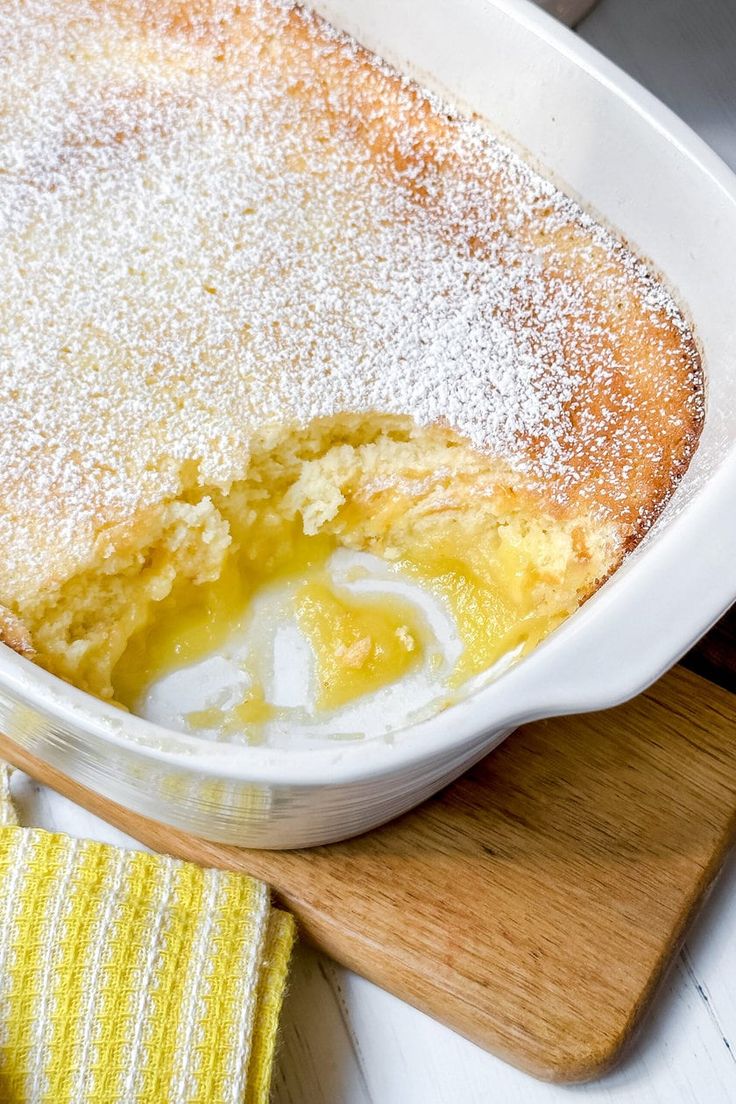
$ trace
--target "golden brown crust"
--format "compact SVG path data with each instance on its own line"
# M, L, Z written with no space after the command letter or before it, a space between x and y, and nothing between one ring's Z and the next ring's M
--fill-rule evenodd
M18 617L4 607L0 605L0 643L5 644L22 656L30 659L34 659L35 653L30 636L26 628Z
M491 174L483 163L476 194L495 208L492 222L483 209L464 208L452 226L442 221L442 231L463 237L471 255L492 259L494 240L509 232L521 245L537 247L546 257L542 277L549 288L556 282L579 279L594 301L584 321L597 338L585 350L589 363L580 362L580 334L571 324L565 338L572 371L584 372L584 383L564 405L562 417L568 428L568 468L548 481L563 484L566 502L580 495L605 507L625 525L627 546L633 546L657 517L696 449L704 418L704 380L702 362L692 333L679 316L670 314L671 304L652 306L636 287L633 255L623 242L598 247L598 256L591 256L590 221L577 217L550 231L543 196L537 207L522 213L508 194L502 165ZM277 79L290 80L290 94L310 96L313 90L300 84L299 74L319 66L321 92L318 105L331 131L345 133L368 152L388 181L408 194L416 205L430 212L444 199L433 185L440 174L472 176L476 167L452 150L453 118L436 110L416 85L401 86L399 131L396 112L386 109L388 77L367 51L359 48L350 54L351 80L344 84L345 58L337 48L326 57L314 47L324 23L317 15L296 8L288 15L288 31L275 27L271 38L246 5L239 9L237 20L224 25L214 4L167 0L166 5L146 2L144 21L164 33L184 36L203 50L247 68L257 65ZM631 271L629 301L610 301L605 281ZM608 374L596 372L604 358L620 363L621 369ZM641 270L637 277L654 290L659 281ZM540 442L526 442L532 457ZM611 447L625 438L623 449Z

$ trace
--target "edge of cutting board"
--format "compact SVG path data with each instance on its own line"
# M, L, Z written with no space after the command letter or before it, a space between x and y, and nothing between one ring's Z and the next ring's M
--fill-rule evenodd
M7 760L155 850L209 866L222 867L264 878L298 919L303 934L332 957L536 1077L567 1082L598 1078L622 1056L736 832L736 696L679 666L637 699L613 710L527 725L450 787L401 819L354 840L306 851L281 852L252 850L212 843L134 813L90 791L1 735L0 752Z

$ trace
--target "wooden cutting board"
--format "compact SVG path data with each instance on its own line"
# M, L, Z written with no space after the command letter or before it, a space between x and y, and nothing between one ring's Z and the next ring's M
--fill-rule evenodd
M622 1054L736 833L736 695L679 666L638 699L612 711L533 724L521 729L461 780L401 820L350 842L301 852L250 851L209 843L142 818L89 792L0 736L0 755L151 847L204 864L248 872L268 880L281 901L295 912L304 935L333 957L538 1078L562 1081L589 1079L604 1073Z

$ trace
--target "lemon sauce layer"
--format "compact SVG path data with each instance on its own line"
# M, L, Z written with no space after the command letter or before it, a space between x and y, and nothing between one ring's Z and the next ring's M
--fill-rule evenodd
M247 480L187 504L199 523L138 554L139 571L131 565L116 574L130 631L123 644L117 617L109 632L99 631L86 659L90 690L135 712L212 738L281 743L293 738L362 737L397 728L450 704L467 683L506 657L522 657L570 614L611 567L616 545L604 529L587 518L546 515L537 501L502 478L497 464L442 429L419 429L404 419L334 420L284 434L252 457ZM87 581L85 596L101 593L111 582L105 575ZM51 669L70 660L62 649L48 664ZM87 617L110 615L110 608L88 608ZM283 670L291 670L290 688L283 689ZM214 548L222 548L217 563L209 563ZM205 510L213 515L204 528L200 515Z

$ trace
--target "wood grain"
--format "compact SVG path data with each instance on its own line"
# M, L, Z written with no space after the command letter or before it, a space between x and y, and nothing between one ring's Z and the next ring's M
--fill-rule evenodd
M139 816L102 799L0 737L0 753L16 765L153 848L205 864L244 871L266 879L299 920L304 934L335 958L531 1074L552 1080L571 1081L597 1077L614 1063L630 1037L734 835L736 811L736 697L679 667L638 699L615 710L527 725L466 776L416 811L371 834L346 843L300 852L247 851L203 841Z

